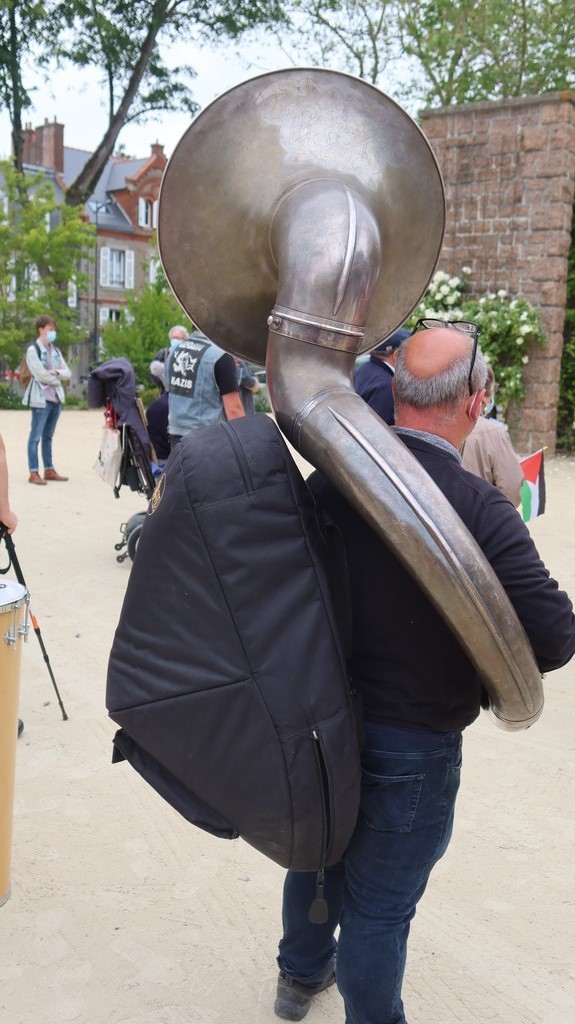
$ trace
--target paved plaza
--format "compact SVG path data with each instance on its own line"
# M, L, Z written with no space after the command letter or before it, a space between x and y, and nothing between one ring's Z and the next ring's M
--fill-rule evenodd
M13 538L68 719L63 721L37 639L32 633L22 652L20 713L26 728L18 743L11 897L0 909L0 1019L7 1024L272 1024L283 871L241 841L216 840L187 824L126 764L111 765L111 742L115 727L104 710L107 660L132 563L117 564L114 545L120 538L120 524L146 505L142 497L123 489L118 501L93 470L103 420L100 412L63 412L54 442L55 466L70 482L34 488L27 483L26 448L28 412L0 412L0 428L9 456L12 505L21 522ZM464 767L453 842L436 870L413 925L404 995L410 1024L575 1024L575 661L546 680L546 708L540 722L526 732L504 733L486 715L464 735ZM575 459L559 458L547 462L547 512L529 527L543 558L561 585L575 598ZM310 1024L344 1024L342 1001L334 987L316 999L307 1018Z

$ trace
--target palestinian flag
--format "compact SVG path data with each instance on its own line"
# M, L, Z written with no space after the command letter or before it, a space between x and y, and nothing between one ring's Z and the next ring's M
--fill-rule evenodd
M527 522L544 513L546 496L545 489L544 466L544 448L519 461L525 477L521 489L521 504L523 521Z

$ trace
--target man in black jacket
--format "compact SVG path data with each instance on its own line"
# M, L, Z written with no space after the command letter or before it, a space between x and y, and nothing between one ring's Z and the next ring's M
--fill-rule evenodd
M335 926L342 926L337 947L337 983L345 1003L346 1024L406 1024L401 993L410 924L433 867L446 851L451 835L460 770L462 730L477 718L485 696L476 670L438 612L391 551L332 485L315 473L310 482L316 498L338 524L345 538L350 572L353 622L351 674L364 699L365 745L362 755L362 795L358 822L343 863L327 871L325 893L330 913L326 925L310 923L306 917L315 892L315 875L288 872L284 888L283 929L278 958L280 972L274 1012L283 1019L302 1020L314 995L335 982ZM517 511L495 486L461 469L459 450L479 417L487 373L483 356L464 332L445 326L415 333L400 347L394 385L397 434L438 485L479 544L506 591L527 634L542 673L563 666L575 653L575 623L571 601L550 577Z
M389 425L394 425L393 379L400 345L408 338L410 332L401 327L390 337L374 349L367 360L354 371L354 389L380 417Z

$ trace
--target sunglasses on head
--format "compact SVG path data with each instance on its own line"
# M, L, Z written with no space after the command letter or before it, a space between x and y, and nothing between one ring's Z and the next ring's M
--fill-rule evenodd
M473 345L468 380L468 386L470 397L473 393L472 380L472 375L475 363L477 351L480 330L477 324L469 321L459 320L450 321L431 318L422 318L417 321L411 333L413 334L422 328L426 329L446 327L461 331L473 338Z

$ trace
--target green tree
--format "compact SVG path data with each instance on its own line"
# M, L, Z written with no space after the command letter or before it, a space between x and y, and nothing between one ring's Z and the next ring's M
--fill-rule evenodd
M103 358L107 359L122 356L130 360L134 368L137 384L146 386L151 384L149 365L160 348L168 345L168 331L174 325L181 324L192 330L192 325L170 290L163 272L158 270L156 281L130 296L119 321L108 324L103 331Z
M285 0L289 27L281 36L303 46L311 61L350 72L386 89L400 100L444 105L533 94L570 88L575 84L575 6L571 0L475 0Z
M80 260L93 250L93 229L82 219L80 212L58 202L52 183L42 175L29 179L26 184L28 199L24 205L19 201L23 187L20 174L8 160L0 163L0 356L12 369L19 363L24 348L35 336L34 320L39 314L48 313L57 319L59 342L63 347L80 339L76 321L76 311L68 305L69 286L81 287L85 282L79 271Z
M31 53L35 40L42 37L42 30L45 23L45 11L44 4L28 0L0 0L0 99L2 104L9 113L12 127L12 144L15 167L22 170L22 118L24 110L31 105L31 99L24 83L26 62L31 59Z
M423 77L422 98L429 103L449 104L532 95L569 88L575 83L575 5L569 0L485 0L479 3L468 0L401 0L398 4L402 51L415 59Z
M31 102L26 83L34 60L41 60L47 77L54 65L70 68L71 73L92 66L101 73L108 113L108 125L92 155L67 191L66 202L71 206L83 205L93 192L121 131L128 120L142 120L168 110L182 109L192 114L197 110L190 87L194 72L191 66L168 68L161 55L176 41L189 40L191 49L205 40L235 39L249 30L275 23L282 16L278 0L116 0L68 0L50 3L33 3L28 0L0 0L0 50L5 71L0 75L0 96L12 119L14 160L17 168L21 170L21 113Z
M311 63L347 71L374 84L379 83L390 63L399 54L399 26L396 0L296 0L288 1L285 8L289 20L288 27L281 23L275 33L297 46L298 55L306 56Z

